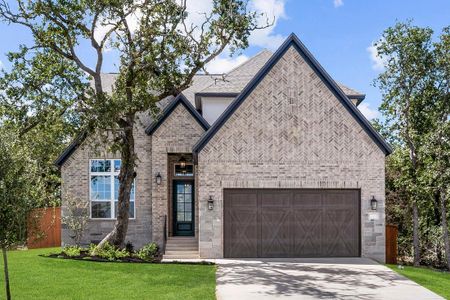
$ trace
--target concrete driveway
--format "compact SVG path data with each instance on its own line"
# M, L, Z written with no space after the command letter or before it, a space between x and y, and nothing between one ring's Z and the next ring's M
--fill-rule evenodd
M217 275L217 296L219 300L237 299L241 300L248 299L378 299L412 299L416 300L433 299L444 299L434 293L399 275L386 267L368 259L360 258L329 258L325 259L286 259L240 260L223 259L215 261L219 265Z

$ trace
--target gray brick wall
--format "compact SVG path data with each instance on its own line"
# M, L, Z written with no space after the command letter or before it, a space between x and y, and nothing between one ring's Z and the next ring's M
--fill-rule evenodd
M164 216L169 214L169 209L168 205L169 201L169 186L168 157L168 153L192 153L192 147L204 132L204 130L186 109L184 106L179 104L171 114L152 135L152 177L154 178L159 171L162 177L162 181L161 185L153 185L152 193L153 197L152 208L153 240L160 244L163 242L164 226Z
M384 212L385 184L384 154L292 46L270 71L242 104L201 151L197 168L199 213L199 245L201 257L214 257L218 258L223 256L223 188L242 188L361 188L362 255L381 261L385 260ZM376 213L370 210L369 201L372 195L378 199L379 207ZM207 210L207 199L212 195L216 203L213 211Z
M136 146L136 150L138 157L137 176L135 180L136 191L135 195L135 204L136 218L129 221L129 226L126 241L131 241L136 249L152 240L151 219L152 208L151 199L152 178L151 165L151 137L145 134L143 125L139 123L136 127L135 136ZM105 147L99 147L95 149L89 145L93 145L92 140L87 139L70 157L63 165L61 169L62 183L62 215L67 214L67 197L89 202L89 160L97 158L104 159L120 158L120 154L109 153ZM90 220L82 242L88 244L93 241L101 240L104 236L110 232L114 224L115 220ZM62 245L74 243L70 237L70 231L63 224L62 233Z

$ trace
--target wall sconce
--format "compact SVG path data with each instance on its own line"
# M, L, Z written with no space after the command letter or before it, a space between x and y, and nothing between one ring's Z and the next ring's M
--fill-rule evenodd
M372 198L370 201L370 203L371 209L375 211L376 209L377 211L377 201L373 195Z
M159 171L156 176L156 183L157 185L161 185L162 179L162 177Z
M208 200L208 210L213 210L214 206L214 201L212 196L210 196Z

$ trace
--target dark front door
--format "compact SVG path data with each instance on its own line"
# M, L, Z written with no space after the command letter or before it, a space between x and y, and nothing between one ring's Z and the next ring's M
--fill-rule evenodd
M184 180L182 181L174 181L173 185L174 189L173 193L174 197L173 201L174 213L173 219L174 221L173 227L175 236L194 236L194 182L190 180Z
M349 257L360 256L360 199L359 190L323 190L301 189L225 189L224 194L224 257Z

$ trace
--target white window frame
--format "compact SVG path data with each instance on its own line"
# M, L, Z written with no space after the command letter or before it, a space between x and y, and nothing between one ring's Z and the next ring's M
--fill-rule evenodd
M88 180L89 188L89 215L90 219L95 220L116 220L115 215L115 201L116 203L114 192L114 180L116 176L119 176L120 170L115 172L114 167L114 161L121 161L121 159L101 158L94 158L89 160L89 182ZM110 176L111 180L111 200L93 200L91 197L91 182L92 176ZM111 218L96 218L92 217L92 201L97 202L109 202L111 206ZM93 161L100 161L110 161L111 165L111 168L109 172L92 172L92 165ZM134 200L130 200L130 202L134 202L134 209L133 213L134 217L128 219L132 220L136 220L136 185L134 180L133 184L134 196Z
M195 174L194 173L195 169L194 171L194 164L192 163L186 163L186 166L190 165L191 167L192 165L192 175L175 175L177 174L176 169L177 166L181 166L181 163L174 163L173 175L175 178L184 177L193 178Z

